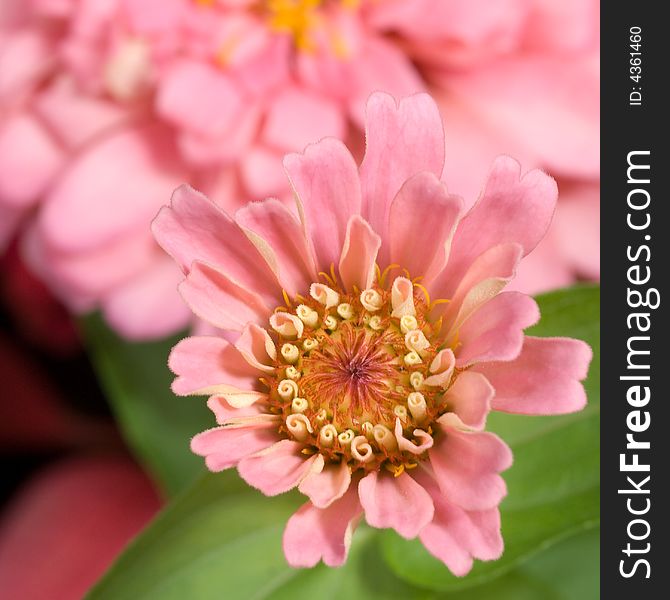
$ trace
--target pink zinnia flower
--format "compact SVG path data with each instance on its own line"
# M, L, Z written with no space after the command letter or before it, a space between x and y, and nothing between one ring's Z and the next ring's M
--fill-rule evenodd
M268 195L289 195L279 158L323 136L357 137L362 126L365 99L376 89L400 95L429 90L438 95L448 127L448 178L454 191L473 199L489 164L502 151L521 158L525 164L542 167L583 190L566 217L572 225L574 212L594 244L566 259L566 235L555 235L542 267L527 275L530 285L546 287L571 281L576 271L593 278L598 272L596 221L581 206L597 206L598 142L597 1L498 0L485 3L457 0L5 0L0 8L0 245L26 219L25 252L34 268L76 312L100 308L114 328L130 338L159 337L187 326L191 317L173 290L179 274L153 244L146 224L178 182L188 181L228 211Z
M206 394L219 426L193 437L192 448L213 472L236 466L243 479L269 496L297 488L310 499L290 518L284 536L284 552L292 566L339 565L345 561L353 530L362 514L370 526L394 529L405 538L418 538L457 575L468 573L474 558L489 560L499 557L503 547L498 506L507 491L500 473L512 464L512 453L500 438L483 430L489 409L528 414L556 414L580 410L587 400L582 385L592 353L586 344L574 339L524 337L523 330L540 318L535 301L519 292L503 292L522 257L532 250L547 230L556 202L556 183L540 170L521 176L519 164L507 157L497 159L477 205L464 215L462 199L449 193L440 179L444 158L443 130L437 107L427 95L416 95L397 103L387 94L374 94L368 102L366 152L360 169L343 143L329 137L283 159L296 199L296 212L273 199L251 204L230 215L190 187L180 187L153 222L154 235L187 275L179 291L194 313L226 332L224 337L188 337L174 347L168 363L177 376L172 388L179 395Z

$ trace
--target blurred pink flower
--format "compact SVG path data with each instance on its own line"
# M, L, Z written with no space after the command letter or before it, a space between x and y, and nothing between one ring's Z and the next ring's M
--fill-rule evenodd
M216 328L237 332L237 337L188 337L174 347L168 363L177 376L172 389L179 395L206 394L219 426L193 437L192 448L213 472L236 466L243 479L270 497L298 487L310 500L289 519L284 535L284 552L292 566L339 565L345 561L354 527L362 515L373 528L392 528L405 538L417 537L458 576L469 572L474 558L492 561L503 552L498 505L507 492L499 473L512 465L511 451L496 435L483 431L489 409L521 414L558 414L580 410L587 402L582 384L591 356L590 348L578 339L525 337L522 331L540 318L535 300L518 292L503 292L521 259L535 247L548 228L556 203L556 184L538 169L521 176L519 163L506 157L496 159L479 202L465 214L461 198L449 193L440 179L444 164L444 140L438 109L427 94L414 95L397 104L390 95L372 94L367 106L366 153L360 168L342 142L328 137L283 161L297 200L297 212L272 199L246 205L232 216L189 186L180 187L153 222L155 237L186 274L179 291L194 313Z
M448 177L453 188L472 205L494 157L504 152L518 157L527 165L544 167L563 181L589 182L591 204L597 201L598 143L597 2L578 0L382 0L6 0L0 10L0 244L26 219L25 252L36 270L77 312L101 307L109 322L126 337L157 337L186 326L190 317L173 290L179 275L153 245L146 225L165 197L180 181L188 181L228 210L250 200L289 194L278 160L287 151L301 151L308 142L328 135L355 138L362 126L364 101L374 89L401 95L429 89L439 98L447 126ZM527 274L531 286L544 288L573 279L575 275L598 276L597 252L576 261L559 236L544 257L545 268ZM596 238L592 222L576 210L586 237Z
M160 502L149 480L136 465L126 458L107 456L90 456L64 460L38 474L10 503L0 518L0 588L5 598L39 600L79 600L106 570L116 556L158 510Z

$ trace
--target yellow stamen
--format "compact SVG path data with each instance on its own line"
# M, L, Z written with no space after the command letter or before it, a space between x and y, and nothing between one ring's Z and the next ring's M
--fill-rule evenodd
M418 288L423 292L426 302L426 303L429 307L431 303L430 299L430 296L426 288L426 287L419 283L414 283L414 286Z
M437 299L429 306L429 310L433 310L437 305L450 303L452 301L449 299Z
M379 278L379 283L382 288L385 287L385 281L386 277L391 270L396 268L400 268L400 265L396 264L389 264L384 270Z

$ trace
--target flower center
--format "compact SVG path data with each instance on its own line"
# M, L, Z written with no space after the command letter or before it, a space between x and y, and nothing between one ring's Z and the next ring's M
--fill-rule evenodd
M359 0L265 0L264 5L270 29L277 32L290 34L293 38L296 49L303 51L314 51L317 45L316 35L318 30L326 31L328 41L331 48L337 55L346 55L346 47L341 36L333 29L325 27L326 22L324 18L330 8L340 6L351 9L358 7Z
M453 352L440 346L439 325L429 321L430 301L424 288L404 277L397 277L388 289L383 285L384 277L380 275L371 288L346 294L337 286L335 278L329 278L328 285L313 283L309 295L276 310L269 322L281 341L273 373L261 380L269 389L270 410L282 416L280 431L288 437L305 443L305 453L319 452L332 460L347 460L352 468L375 469L383 464L396 473L416 465L432 442L431 423L448 409L443 394L451 384L454 373Z

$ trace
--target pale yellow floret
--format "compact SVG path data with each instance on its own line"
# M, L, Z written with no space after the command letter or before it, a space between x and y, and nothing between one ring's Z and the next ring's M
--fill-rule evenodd
M293 413L302 413L309 408L309 402L304 398L299 397L295 397L292 402L291 406Z
M331 331L333 331L337 328L338 322L336 318L331 315L329 315L324 318L323 324L325 328Z
M408 416L407 408L405 406L401 405L396 405L393 411L395 415L403 421L406 421Z
M322 427L319 434L319 440L321 444L325 447L331 447L338 435L337 429L331 424L327 424Z
M430 343L423 332L417 329L407 332L405 336L405 344L408 350L415 351L420 355L425 354L425 351L430 347Z
M356 436L352 441L350 445L352 457L363 463L373 460L374 452L366 437L361 435L362 436Z
M309 327L313 328L317 326L319 317L318 313L314 310L303 304L300 304L296 309L296 313L303 323Z
M279 384L277 390L280 397L285 401L290 401L299 394L299 389L297 383L290 379L283 379Z
M310 287L310 294L312 298L327 308L331 308L337 306L340 297L338 293L331 288L323 284L317 283L313 283Z
M412 351L404 356L404 361L406 365L410 366L414 366L422 363L422 360L419 354L415 351Z
M295 366L291 365L286 368L285 373L287 378L296 381L301 378L301 374L300 372Z
M387 426L380 424L374 426L373 432L374 438L378 445L389 451L394 451L397 447L397 442L395 437Z
M338 440L342 446L347 446L351 443L355 436L355 431L348 429L338 435Z
M406 334L411 331L418 329L418 323L416 317L413 315L404 315L400 320L400 328L402 333Z
M286 419L286 426L290 433L299 441L303 441L307 438L308 434L313 433L313 429L309 421L305 415L298 413L289 415Z
M338 305L337 310L338 315L343 319L350 319L354 314L353 308L350 304L346 303L342 303Z
M369 439L373 439L373 431L374 427L372 423L368 421L365 421L361 426L361 430L365 436Z
M383 305L383 299L381 295L376 290L372 289L368 289L361 292L360 299L361 303L366 310L370 312L375 312L381 309Z
M300 353L299 349L293 344L285 343L281 349L281 354L285 361L289 363L295 363L299 359Z
M410 376L410 383L415 390L417 390L421 388L423 384L424 380L424 376L421 372L413 372Z
M369 325L373 330L378 331L382 329L383 328L382 321L381 317L377 315L370 317Z
M408 395L407 403L411 414L417 422L421 422L425 418L427 405L424 395L419 392L413 392Z

